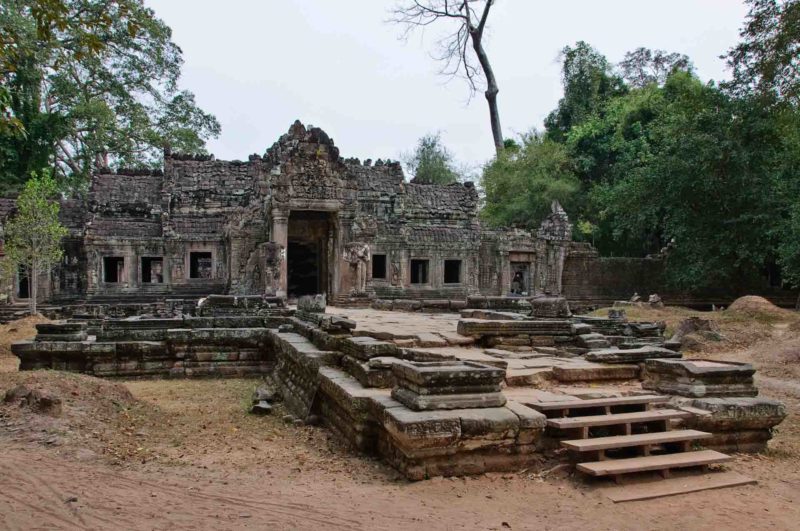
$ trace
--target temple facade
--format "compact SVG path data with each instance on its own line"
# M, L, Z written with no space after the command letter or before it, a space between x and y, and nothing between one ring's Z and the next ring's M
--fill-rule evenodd
M343 158L326 132L297 122L262 155L251 155L247 161L219 161L210 156L193 156L165 153L163 171L103 171L94 175L86 199L63 201L60 216L70 233L64 240L64 260L40 281L40 298L51 302L149 300L191 298L214 294L294 296L323 293L333 302L373 299L463 300L469 295L518 295L559 294L586 305L604 304L639 294L660 293L676 304L697 305L726 304L741 294L731 287L700 293L668 293L663 286L664 257L632 258L599 257L591 244L571 241L572 227L563 209L556 203L537 231L487 228L479 219L479 195L472 182L436 186L406 181L400 163ZM24 271L0 288L0 297L7 302L23 302L28 295ZM793 304L797 293L767 286L741 287L751 293L759 293L779 304ZM13 199L0 199L0 254L2 258L2 222L15 211Z
M218 293L289 296L323 293L332 301L350 298L464 298L469 294L560 293L563 265L571 245L571 227L564 211L557 205L538 233L484 229L478 218L478 194L473 184L432 185L406 182L400 163L342 158L332 139L323 130L296 123L263 156L253 155L246 161L218 161L212 157L165 154L163 171L137 171L101 172L94 176L86 202L69 201L62 204L62 221L69 229L63 262L51 275L43 296L55 300L156 296L173 297ZM24 282L19 280L9 296L24 299Z

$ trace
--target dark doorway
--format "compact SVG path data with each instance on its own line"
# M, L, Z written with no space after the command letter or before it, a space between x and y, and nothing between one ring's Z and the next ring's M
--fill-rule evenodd
M211 252L190 252L190 278L195 279L209 279L213 277L213 258Z
M17 296L18 299L26 299L30 297L30 283L29 279L28 268L22 265L20 265L18 269Z
M525 296L530 295L531 280L530 269L530 264L526 262L511 262L511 270L512 276L511 280L510 293L517 295L521 295Z
M457 284L462 282L461 278L462 262L461 260L444 260L444 284Z
M373 254L372 257L372 278L384 280L387 276L387 262L385 254Z
M141 257L142 284L151 283L163 283L163 259L160 257Z
M428 284L428 271L429 261L425 259L412 259L410 264L411 276L411 284Z
M327 212L309 211L292 211L289 218L287 260L287 292L290 297L313 294L327 293L329 288L329 280L328 255L333 246L329 244L332 237L332 231L331 214Z
M103 277L105 283L117 283L122 281L124 266L124 257L112 257L103 257L103 271L104 269Z

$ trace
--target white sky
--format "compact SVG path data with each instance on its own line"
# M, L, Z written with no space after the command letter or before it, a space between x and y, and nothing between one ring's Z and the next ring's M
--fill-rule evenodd
M183 87L193 91L201 108L216 115L222 125L222 135L209 143L209 150L221 159L245 159L251 153L262 154L297 119L323 128L334 140L344 157L399 159L425 133L441 131L443 140L459 161L477 165L494 155L486 103L481 92L469 103L466 85L457 79L447 83L437 74L439 65L430 58L438 32L431 28L425 35L415 34L407 43L398 39L400 28L385 22L394 0L144 0L174 30L173 39L184 51ZM721 55L736 42L747 9L740 0L497 0L490 17L487 49L500 87L499 104L504 136L509 137L541 125L562 95L558 50L579 40L586 40L615 64L629 51L641 46L688 54L702 80L723 79L728 75Z

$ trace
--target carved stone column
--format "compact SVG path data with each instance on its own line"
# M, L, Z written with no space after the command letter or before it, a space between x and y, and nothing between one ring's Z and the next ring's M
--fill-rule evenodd
M506 295L510 289L511 279L509 252L506 250L501 250L499 254L500 258L500 278L499 295Z
M280 271L279 288L276 293L277 296L287 297L288 275L287 259L288 257L288 230L289 212L285 211L280 211L274 210L272 216L272 241L282 246L282 252L286 255L280 262Z

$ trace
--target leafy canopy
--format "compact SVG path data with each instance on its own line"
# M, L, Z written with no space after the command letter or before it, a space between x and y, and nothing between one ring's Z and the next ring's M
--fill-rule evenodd
M460 175L456 169L453 156L442 143L440 133L426 135L420 138L414 152L403 157L406 165L414 177L412 182L422 184L451 184L459 181Z
M797 16L800 0L750 0L751 10L742 33L743 42L730 51L729 61L735 72L732 80L722 84L703 83L695 76L688 56L640 48L629 53L616 69L596 50L582 41L562 53L564 96L546 120L546 134L523 137L521 144L509 143L502 154L485 167L482 181L486 194L483 215L491 224L536 227L553 197L560 200L575 221L576 238L591 239L602 255L644 256L667 250L667 278L673 288L692 289L726 286L763 286L766 273L773 283L782 280L800 286L800 130L800 112L797 99L797 62L800 33Z
M0 78L8 103L6 114L19 122L25 134L16 133L10 128L0 129L0 182L18 184L22 178L40 167L51 166L58 178L70 177L74 183L84 183L93 170L107 166L160 166L162 151L166 146L178 151L203 152L206 140L219 135L220 127L215 118L198 107L193 94L178 87L183 53L171 40L171 30L138 0L5 0L0 11L0 33L12 36L13 42L2 47L5 67ZM54 6L55 22L42 22L37 15L45 4Z
M549 205L554 199L570 208L575 202L575 194L579 188L579 182L575 174L574 165L564 145L553 141L540 134L534 132L521 137L519 146L510 145L493 161L484 170L481 183L485 194L485 207L482 214L491 224L524 228L536 228L549 212Z

